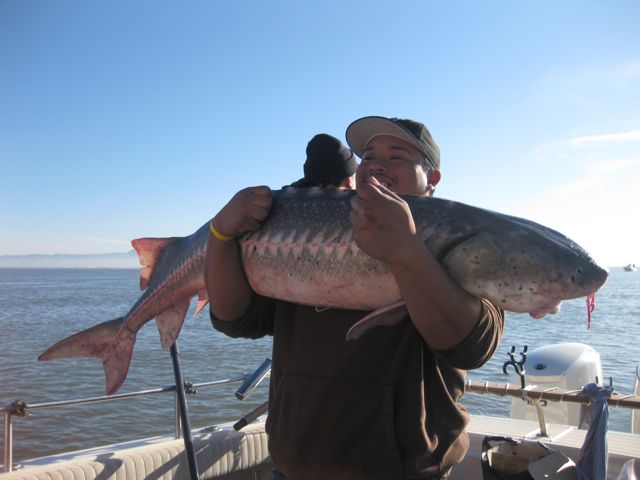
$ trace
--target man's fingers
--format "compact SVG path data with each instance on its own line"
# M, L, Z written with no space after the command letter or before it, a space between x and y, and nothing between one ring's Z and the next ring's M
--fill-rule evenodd
M357 196L362 199L367 200L372 200L376 198L380 195L380 191L376 188L377 187L373 184L366 181L359 184L356 189Z
M216 226L223 234L236 237L248 232L257 231L261 226L261 222L267 218L272 204L272 193L270 188L266 186L259 186L246 188L238 192L218 214L215 219Z
M268 187L257 187L252 193L252 203L257 206L260 206L268 209L271 207L272 199L272 190Z
M273 201L271 189L265 186L259 186L257 187L252 187L246 190L246 196L242 201L246 214L251 218L259 222L263 221L268 215Z
M271 202L266 206L253 204L249 209L249 213L250 217L257 221L261 222L266 219L270 211Z
M397 200L402 200L399 196L377 180L374 176L370 176L358 185L357 191L359 196L364 199L371 200L378 198L391 198Z
M396 200L402 200L400 196L378 181L374 176L367 177L367 183L371 184L380 195L390 197Z
M244 229L245 233L248 232L254 232L260 229L261 227L261 222L257 220L251 218L247 218L244 223Z
M261 186L249 187L247 190L253 194L258 195L267 196L271 196L271 189L267 186L263 185Z

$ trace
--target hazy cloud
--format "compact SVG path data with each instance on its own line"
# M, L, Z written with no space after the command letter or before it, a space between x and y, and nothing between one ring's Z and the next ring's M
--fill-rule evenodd
M542 162L553 162L566 161L588 165L596 163L612 168L617 165L617 169L629 167L635 164L639 151L636 142L640 142L640 128L618 132L596 133L568 138L542 144L534 149L533 155L536 160Z
M582 172L582 176L574 181L549 189L546 194L556 199L560 197L568 198L577 197L585 201L584 197L595 198L599 195L606 195L610 197L618 197L626 194L630 197L637 184L639 174L635 167L640 167L640 158L615 158L604 162L586 166ZM599 202L606 203L600 198Z
M602 134L577 137L570 140L570 143L576 146L580 146L588 144L593 144L629 142L635 142L640 141L640 129L632 130L633 131L609 134Z
M640 232L636 218L637 192L640 185L640 150L637 143L640 139L640 129L627 129L616 132L612 131L567 138L539 146L534 153L538 161L543 161L553 174L547 176L548 181L542 184L539 194L518 206L517 214L556 229L576 241L595 257L608 265L622 265L632 261L637 262L636 258L625 258L625 252L637 251L637 237Z

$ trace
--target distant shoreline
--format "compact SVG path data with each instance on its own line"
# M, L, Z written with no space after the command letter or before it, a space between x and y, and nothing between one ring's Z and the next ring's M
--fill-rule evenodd
M4 255L0 256L0 268L119 268L132 269L139 268L139 263L136 251L132 250L124 253L88 254L40 254L18 255Z
M139 270L141 267L119 266L72 266L68 267L54 266L0 266L0 270L108 270Z

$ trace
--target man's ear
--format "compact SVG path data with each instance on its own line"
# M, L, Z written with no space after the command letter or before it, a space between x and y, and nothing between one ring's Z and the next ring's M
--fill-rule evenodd
M345 187L352 190L355 189L356 185L355 180L355 175L352 175L344 180L344 187Z
M435 190L436 185L438 184L441 178L441 174L439 170L430 170L427 176L427 187L426 191L427 195L432 196Z
M431 170L428 175L428 183L434 186L435 187L439 182L441 178L441 174L439 170Z

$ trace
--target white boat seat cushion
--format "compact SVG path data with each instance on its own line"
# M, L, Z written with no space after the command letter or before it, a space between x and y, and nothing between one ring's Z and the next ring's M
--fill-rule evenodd
M102 449L97 453L84 455L43 465L27 465L22 469L0 475L0 480L28 479L33 480L96 480L189 479L190 473L183 440L176 439L123 449ZM240 433L230 429L217 430L194 437L194 441L200 478L222 478L235 480L260 478L272 469L267 447L267 438L263 422L246 426Z

